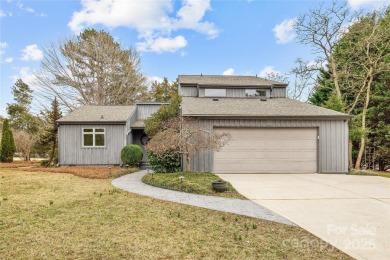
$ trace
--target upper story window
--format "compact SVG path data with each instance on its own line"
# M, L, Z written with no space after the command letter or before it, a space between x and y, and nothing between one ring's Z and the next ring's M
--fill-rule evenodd
M226 89L205 89L205 97L226 97Z
M103 128L83 128L82 133L82 139L83 147L105 147L105 129Z
M245 96L248 97L265 96L266 96L266 90L256 89L246 89L245 92Z

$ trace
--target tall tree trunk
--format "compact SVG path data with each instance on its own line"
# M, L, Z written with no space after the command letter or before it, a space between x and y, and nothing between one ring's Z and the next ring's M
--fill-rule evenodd
M45 166L46 169L52 162L55 154L56 145L56 141L53 141L52 151L48 162Z
M353 163L352 154L353 144L351 139L349 137L348 146L348 160L349 168L352 169L353 167Z
M337 97L340 99L338 100L342 100L342 96L339 84L338 72L336 66L333 56L332 58L331 56L330 61L332 69L332 74L334 81L335 88Z
M361 125L362 135L360 140L359 149L358 155L356 160L355 167L356 169L360 170L361 163L365 147L365 141L366 137L365 133L366 129L366 116L369 104L370 98L370 94L371 86L373 79L373 68L371 67L370 69L369 80L367 84L366 97L362 113L362 123Z
M191 164L190 166L191 160L189 155L187 152L186 161L186 172L190 172L191 166L190 168Z

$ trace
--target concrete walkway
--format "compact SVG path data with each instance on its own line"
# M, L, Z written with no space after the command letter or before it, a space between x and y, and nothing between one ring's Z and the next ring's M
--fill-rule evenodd
M291 225L296 225L285 218L249 200L233 199L211 196L193 194L169 190L155 187L145 184L141 181L142 177L146 174L145 170L139 172L130 174L114 179L111 184L118 188L130 192L163 200L185 204L215 210L232 213L281 223Z

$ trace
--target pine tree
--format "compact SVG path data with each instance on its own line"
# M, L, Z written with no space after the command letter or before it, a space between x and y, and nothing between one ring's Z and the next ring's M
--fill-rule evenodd
M35 116L31 115L29 112L32 100L32 90L29 85L24 82L19 78L15 83L12 88L12 93L14 97L14 103L8 104L6 109L9 116L10 125L11 125L13 129L25 131L31 134L36 134L38 131L39 119Z
M55 97L51 105L51 110L48 111L44 114L46 123L47 125L44 130L40 137L40 140L43 145L49 145L51 146L50 157L48 163L44 166L47 167L52 163L56 153L58 141L58 127L56 121L62 117L62 114L60 110L58 102L56 98Z
M13 156L16 150L16 149L14 141L13 134L9 126L9 122L6 118L3 123L2 134L1 144L1 148L0 161L3 162L12 162L13 160Z

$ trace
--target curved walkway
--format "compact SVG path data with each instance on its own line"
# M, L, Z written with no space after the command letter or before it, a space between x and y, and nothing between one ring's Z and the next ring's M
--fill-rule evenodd
M211 196L200 195L164 189L148 185L142 182L142 177L146 174L146 170L122 176L113 180L112 183L117 188L130 192L163 200L185 204L215 210L238 214L247 216L281 223L291 225L296 225L283 217L249 200L233 199Z

